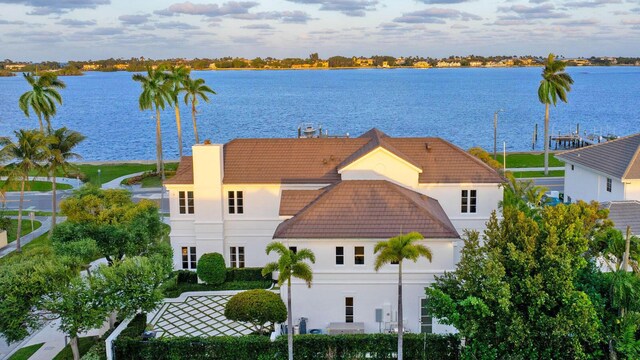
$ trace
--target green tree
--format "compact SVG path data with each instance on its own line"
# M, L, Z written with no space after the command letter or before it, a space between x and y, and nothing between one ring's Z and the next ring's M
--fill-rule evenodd
M51 142L49 137L45 137L41 132L34 130L20 130L14 131L16 142L7 137L0 138L0 158L8 159L10 162L5 168L7 179L4 186L20 183L20 197L19 201L16 248L17 253L21 251L22 211L23 211L25 186L28 181L30 171L44 172L43 164L49 157L50 152L48 147Z
M467 233L461 260L456 270L436 279L435 283L425 291L429 299L426 309L442 323L455 326L466 340L465 355L469 358L540 359L577 359L600 358L601 338L601 324L596 307L586 292L576 286L579 276L589 263L585 258L591 237L602 230L602 220L606 218L606 211L600 210L597 203L590 204L582 203L543 208L539 222L512 207L504 208L502 221L494 213L488 223L482 243L477 232Z
M274 323L283 323L287 318L287 309L284 303L278 294L264 289L256 289L241 292L235 295L229 300L225 306L224 314L226 318L233 321L248 322L254 326L254 330L259 334L264 334L265 324L270 324L271 330Z
M161 175L163 181L165 177L162 150L162 139L161 132L160 111L165 109L167 103L171 103L171 82L167 81L166 74L160 70L155 70L148 66L146 76L142 74L133 74L133 80L141 83L142 88L142 92L139 98L139 104L140 110L155 110L156 114L156 138L157 170Z
M166 81L170 82L169 91L169 97L171 106L174 107L176 120L178 143L179 157L182 158L183 152L182 130L179 103L179 94L184 91L184 85L189 79L190 69L183 66L171 66L166 74Z
M298 278L306 282L307 286L311 288L311 284L313 277L313 272L310 266L305 260L315 263L315 255L310 249L301 249L296 252L288 248L280 242L270 242L265 249L268 256L271 252L276 252L279 256L279 261L268 263L262 270L263 276L278 270L278 284L281 286L286 283L287 285L287 303L288 315L287 319L288 351L288 356L289 360L293 360L293 327L291 297L291 277Z
M51 129L50 119L57 113L56 102L62 105L62 98L57 89L64 89L66 86L63 81L59 80L56 74L51 72L46 72L40 76L30 73L23 73L23 76L28 83L31 89L23 94L19 99L19 106L26 116L30 118L30 108L37 115L39 122L40 132L44 134L44 130L43 117L47 124L47 128Z
M548 175L549 153L549 111L552 103L555 107L558 99L566 103L567 101L567 94L571 89L571 85L573 84L573 80L569 74L565 72L566 63L560 60L556 60L555 55L550 53L544 64L544 68L542 74L542 78L538 91L538 95L539 101L545 105L544 136L544 147L545 151L544 158L545 175Z
M198 98L199 98L206 102L211 102L207 94L216 94L211 88L205 85L205 81L202 79L194 79L188 78L184 83L184 87L183 91L185 92L184 99L185 104L188 105L191 101L191 106L192 118L195 141L197 145L199 141L196 118L197 109L196 108L199 102Z
M225 282L226 274L226 267L224 257L218 253L208 253L202 255L199 259L197 265L197 274L200 279L210 285L219 285Z
M52 181L52 223L49 234L51 236L56 225L57 205L56 182L56 176L59 174L68 175L69 171L76 168L68 161L82 158L73 150L87 137L77 132L64 127L56 130L50 130L49 134L51 141L49 144L49 157L46 164L47 169Z
M505 175L507 181L503 185L504 189L503 194L503 200L499 202L499 207L503 209L506 207L513 207L526 214L531 217L536 217L547 201L544 196L548 189L543 186L536 186L532 180L519 180L512 175L509 171Z
M425 238L420 233L412 232L407 234L397 236L385 241L381 241L376 244L374 249L374 253L378 254L375 260L375 270L377 271L383 266L387 264L398 264L398 322L398 360L403 359L403 334L404 330L403 311L402 286L402 268L404 260L409 260L416 262L420 257L424 257L431 261L432 259L432 254L429 248L421 244L415 243Z

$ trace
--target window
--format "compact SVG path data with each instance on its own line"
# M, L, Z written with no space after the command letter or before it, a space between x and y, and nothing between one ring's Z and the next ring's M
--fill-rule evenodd
M295 254L297 254L297 247L295 246L290 246L289 249L291 251Z
M182 247L182 269L196 269L197 267L196 256L196 247Z
M228 208L229 214L243 214L243 192L241 191L228 191Z
M426 310L427 300L428 299L421 299L421 308L420 310L421 316L420 320L421 324L421 333L433 333L433 322L432 317L429 316Z
M357 246L356 245L354 255L355 253L354 259L354 263L357 265L364 265L365 263L364 247L360 246Z
M194 191L179 191L179 214L194 214Z
M608 192L612 192L612 180L611 178L607 178L606 183L606 191Z
M572 166L571 164L571 170L573 171L575 169L573 164Z
M244 268L245 266L245 256L244 247L231 247L230 250L230 264L232 268Z
M348 323L353 323L354 321L354 304L353 297L346 297L345 300L345 322Z
M462 190L461 203L461 213L476 213L477 195L477 190Z
M336 247L336 265L344 265L344 247L343 247L339 246L341 247Z

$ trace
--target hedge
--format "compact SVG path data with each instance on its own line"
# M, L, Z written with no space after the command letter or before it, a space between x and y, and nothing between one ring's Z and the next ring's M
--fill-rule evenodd
M147 321L147 317L146 313L139 313L132 319L124 330L118 335L118 339L130 339L136 341L142 339L142 334L146 329Z
M265 336L245 336L241 337L179 338L165 338L142 341L118 338L115 343L116 360L141 359L139 360L206 360L271 359L278 360L287 358L287 337L281 337L272 343ZM394 359L397 346L397 335L389 334L369 334L365 335L297 335L294 339L294 354L296 360L335 359L362 359L381 360ZM405 334L404 341L404 358L415 360L460 360L460 339L457 335Z
M271 278L270 274L265 275L267 276L262 276L262 268L227 268L226 282L241 281L251 281L266 280L264 279L270 280Z
M271 324L278 323L284 323L287 319L287 309L284 303L278 294L267 290L258 289L241 292L231 297L225 306L224 315L229 320L241 322L248 322L254 325L255 331L260 332L265 330L264 324L267 324L266 329L271 329Z
M197 284L198 282L198 278L197 273L189 270L178 270L174 272L176 275L178 285L179 284L184 284L182 283L191 284Z
M225 282L226 274L226 267L224 257L218 253L208 253L201 256L197 264L197 274L200 279L206 283L212 285L219 285Z

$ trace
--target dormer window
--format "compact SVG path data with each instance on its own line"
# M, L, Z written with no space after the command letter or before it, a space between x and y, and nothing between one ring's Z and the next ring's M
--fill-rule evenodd
M244 205L243 198L243 191L228 191L228 214L243 214L243 209Z

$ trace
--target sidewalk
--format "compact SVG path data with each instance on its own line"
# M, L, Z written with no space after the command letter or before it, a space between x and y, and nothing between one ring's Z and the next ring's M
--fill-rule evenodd
M545 171L544 167L531 167L529 168L509 168L505 169L508 171L515 172L526 172L541 171ZM549 171L554 171L565 170L565 167L549 167Z
M128 174L117 178L101 185L102 190L103 189L117 189L121 188L121 182L126 179L132 177L144 174L146 172L138 172L136 173Z
M41 223L41 227L32 232L26 235L21 238L21 247L23 247L30 242L36 238L48 232L51 226L51 217L47 216L36 216L35 219ZM4 247L0 249L0 258L1 258L12 252L16 250L16 244L15 240ZM30 221L28 212L24 211L22 225L30 227ZM58 217L57 222L61 222L65 219ZM11 216L11 218L17 218L17 216Z
M82 184L82 182L76 179L69 178L63 177L56 177L56 183L59 184L66 184L72 186L74 189L80 187ZM29 181L38 181L49 182L52 180L48 177L38 176L40 177L31 177L30 176ZM2 181L6 180L6 177L0 177L0 181Z

